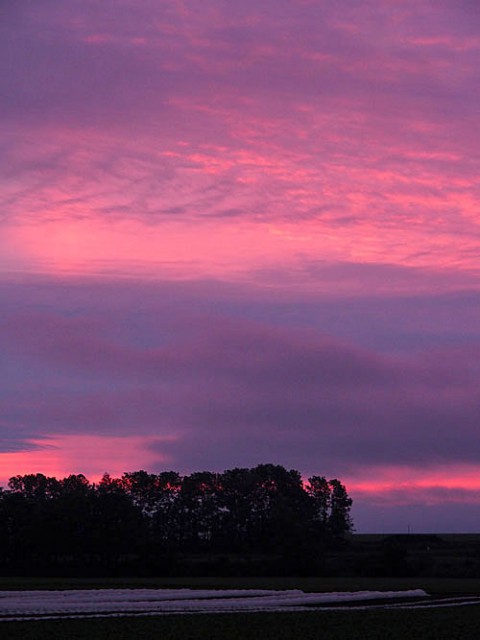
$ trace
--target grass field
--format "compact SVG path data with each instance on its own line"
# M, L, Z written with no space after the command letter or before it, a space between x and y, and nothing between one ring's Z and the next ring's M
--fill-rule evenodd
M193 615L138 618L126 618L0 623L0 637L4 640L218 640L405 640L474 640L479 637L480 621L480 606L412 611L393 611L389 610L332 612L226 614L208 615Z

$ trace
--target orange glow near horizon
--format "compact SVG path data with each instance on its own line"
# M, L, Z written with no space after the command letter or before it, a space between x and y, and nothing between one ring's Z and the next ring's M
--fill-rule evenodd
M62 478L72 474L82 473L91 481L98 481L105 472L117 477L128 471L141 469L163 461L167 462L167 458L148 448L152 442L158 442L159 438L136 436L102 436L82 434L46 436L40 439L32 438L27 442L35 448L26 451L0 453L0 486L6 486L9 478L16 475L23 475L35 473L42 473L47 476Z
M449 464L447 474L444 466L428 469L421 469L404 466L397 466L372 468L364 472L368 479L362 477L361 473L343 479L349 491L352 495L387 504L394 504L409 503L416 497L431 504L446 502L471 502L480 503L480 465L455 465ZM377 479L371 481L372 476Z
M13 476L38 473L59 478L74 474L82 473L92 482L97 482L106 471L113 477L120 477L124 472L144 469L148 471L162 462L175 468L175 462L150 449L149 445L160 440L171 441L174 437L108 436L82 435L57 435L28 441L34 448L26 451L0 453L0 486L7 487L8 479ZM426 504L437 504L447 502L457 502L480 503L480 465L450 465L448 476L443 467L426 470L404 466L370 468L353 476L340 478L355 501L367 499L370 504L391 505L408 504L416 500L422 501Z

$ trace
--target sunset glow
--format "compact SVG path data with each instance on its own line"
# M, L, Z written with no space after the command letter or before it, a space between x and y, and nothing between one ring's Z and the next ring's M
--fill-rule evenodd
M33 473L41 473L50 477L64 478L71 474L84 474L91 482L98 482L104 472L99 472L104 461L108 461L108 472L113 476L119 477L126 471L139 469L157 462L161 457L159 453L149 454L149 446L152 442L151 438L128 436L124 437L77 435L44 436L40 439L25 440L26 450L19 452L0 452L0 467L2 475L0 481L4 487L12 476Z

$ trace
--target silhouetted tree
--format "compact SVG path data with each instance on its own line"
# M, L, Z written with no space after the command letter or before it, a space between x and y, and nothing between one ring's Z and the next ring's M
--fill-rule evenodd
M221 491L218 474L207 472L197 472L184 477L181 486L179 499L180 519L180 524L183 534L183 543L190 552L201 549L210 549L219 531L220 525L220 513Z
M352 505L352 501L347 492L343 484L338 479L333 479L328 482L331 488L331 498L330 515L328 521L328 528L335 538L343 537L347 533L351 531L353 526L352 520L350 514L350 510Z
M81 474L73 474L60 480L39 474L18 475L11 478L7 490L0 490L0 566L3 570L24 573L105 573L174 571L178 562L192 562L192 554L213 559L217 554L241 555L253 571L311 571L321 555L325 540L341 540L352 528L350 509L352 502L340 480L327 480L322 476L312 476L305 486L298 471L271 464L262 464L253 468L233 469L221 473L197 472L182 477L174 470L152 475L143 470L125 473L118 479L105 474L97 485L92 484Z

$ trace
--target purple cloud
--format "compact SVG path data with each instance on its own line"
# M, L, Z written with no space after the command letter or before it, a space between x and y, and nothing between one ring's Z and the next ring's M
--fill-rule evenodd
M62 291L62 285L45 285L56 305L51 304L48 312L38 310L38 302L30 301L37 313L18 312L13 301L21 295L17 284L5 298L9 318L0 322L0 340L4 347L3 377L4 437L18 433L18 439L46 433L127 433L133 429L148 436L178 434L180 440L157 445L183 468L251 464L270 457L312 471L324 467L344 471L356 466L382 464L438 465L449 461L474 462L480 453L480 441L477 436L479 397L478 342L465 346L435 346L421 351L383 352L333 338L318 329L240 318L238 305L233 313L204 289L204 307L217 306L217 313L197 310L194 294L151 285L148 296L129 285L81 284L60 301L54 292ZM110 310L113 299L117 301L115 314ZM303 302L308 309L315 302Z

